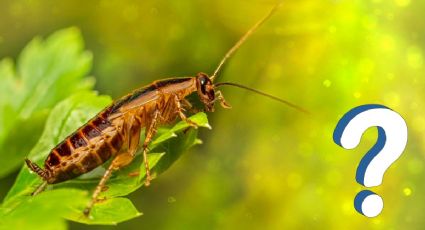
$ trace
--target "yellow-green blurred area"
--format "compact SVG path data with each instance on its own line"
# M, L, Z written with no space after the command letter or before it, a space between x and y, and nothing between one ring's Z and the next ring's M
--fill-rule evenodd
M425 202L424 170L425 140L424 68L425 24L423 17L425 2L408 0L303 0L287 2L252 36L230 60L218 81L232 81L256 88L298 104L311 113L306 115L269 99L235 88L223 88L224 97L234 107L230 110L218 109L208 116L213 130L200 129L203 144L192 149L148 187L141 189L130 196L137 207L145 215L114 227L96 227L70 223L70 229L423 229ZM270 0L229 1L225 0L208 1L204 0L82 1L0 0L0 57L9 56L15 58L26 43L36 35L46 36L59 29L75 25L80 29L86 42L86 48L94 53L94 64L91 72L97 79L96 87L99 92L117 98L140 86L165 77L192 76L201 71L211 73L225 53L246 30L268 12L276 1ZM409 138L405 153L386 172L382 185L371 189L384 198L384 211L376 218L369 219L357 213L353 206L353 198L363 187L355 181L355 172L360 159L376 141L376 129L368 130L356 150L346 150L333 143L332 134L338 120L344 113L356 106L369 103L383 104L400 113L408 124ZM0 185L3 195L13 183L13 176L2 180Z

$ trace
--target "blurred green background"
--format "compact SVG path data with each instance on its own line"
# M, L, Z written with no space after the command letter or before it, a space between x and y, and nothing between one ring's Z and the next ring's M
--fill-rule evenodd
M311 114L305 115L268 99L234 88L223 89L224 96L234 109L228 110L219 109L209 117L213 130L200 130L204 145L193 148L149 187L141 189L130 196L143 216L113 227L96 227L70 223L70 229L320 229L423 229L425 202L424 171L425 105L423 101L425 81L424 67L425 23L422 19L425 2L406 0L320 0L286 1L278 12L255 33L230 61L219 80L238 82L289 100L309 110ZM94 53L93 75L97 78L96 88L99 92L117 98L140 86L164 77L193 76L200 71L211 73L224 54L242 34L276 3L271 0L227 1L184 0L164 1L157 0L133 1L82 1L0 0L0 57L9 56L15 58L26 43L36 35L46 36L56 30L71 26L80 28L86 42L86 47ZM382 185L372 189L384 198L384 210L378 218L368 219L354 211L353 202L355 194L363 188L354 179L357 164L376 140L376 129L368 130L359 147L350 151L342 149L331 141L333 130L339 118L352 107L367 103L381 103L397 111L405 118L409 128L409 142L404 154L386 173ZM0 180L0 196L4 195L13 182L15 174Z

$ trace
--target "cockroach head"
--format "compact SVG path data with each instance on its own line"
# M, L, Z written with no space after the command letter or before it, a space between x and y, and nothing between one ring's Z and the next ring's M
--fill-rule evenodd
M215 93L214 86L211 80L206 73L198 73L196 77L197 86L197 90L199 97L201 101L205 106L205 110L208 112L213 112L214 110Z

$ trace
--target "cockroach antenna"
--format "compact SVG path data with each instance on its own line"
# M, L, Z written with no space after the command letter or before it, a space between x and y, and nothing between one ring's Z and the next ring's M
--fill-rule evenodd
M229 82L219 82L221 83L217 83L213 86L218 87L225 85L231 86L244 89L258 94L269 98L273 100L277 101L286 105L300 112L302 112L306 114L309 114L309 112L303 108L288 101L277 97L258 90L240 84Z
M282 4L282 2L279 2L261 19L248 30L235 44L224 56L215 70L213 74L210 78L211 81L215 81L214 80L222 69L227 60L235 53L246 40L248 38L268 19L269 19ZM309 112L301 107L294 104L290 102L274 96L258 90L240 84L228 82L215 83L214 87L219 87L225 85L241 88L258 94L269 98L284 104L294 109L309 115Z
M246 40L246 39L252 35L252 33L256 31L266 20L270 18L273 14L282 4L282 2L279 2L271 9L267 15L266 15L250 28L235 44L232 48L228 50L228 51L222 59L219 64L210 78L212 82L216 78L218 74L221 70L224 64L226 63L227 59L233 55Z

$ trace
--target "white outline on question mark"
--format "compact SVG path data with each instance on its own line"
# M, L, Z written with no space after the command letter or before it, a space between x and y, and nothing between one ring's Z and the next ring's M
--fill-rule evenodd
M335 143L346 149L352 149L358 146L364 132L371 127L377 127L378 131L378 139L376 143L365 155L360 162L356 174L356 181L361 184L367 187L373 187L381 184L385 172L400 156L406 147L407 141L407 126L403 118L396 112L384 106L375 104L369 104L356 107L345 114L340 120L335 128L333 138ZM356 210L360 213L368 217L374 217L380 214L383 208L383 201L380 196L368 190L362 190L355 198L354 203Z

